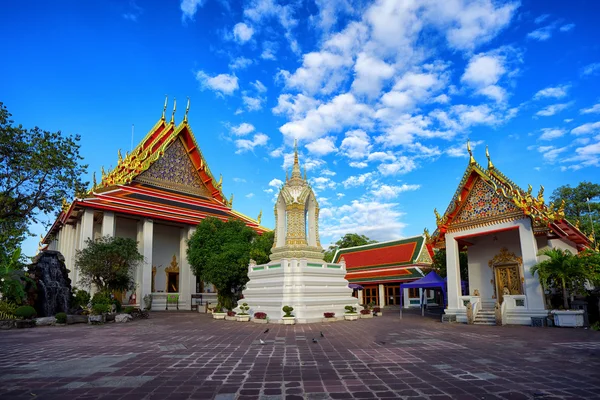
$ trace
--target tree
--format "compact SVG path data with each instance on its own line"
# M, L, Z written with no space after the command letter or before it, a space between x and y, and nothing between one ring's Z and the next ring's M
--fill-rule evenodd
M370 239L364 235L360 235L356 233L348 233L336 242L335 245L330 246L325 252L324 258L326 262L331 262L337 250L347 248L369 244L376 243L378 242Z
M565 203L565 218L574 224L579 220L580 222L580 229L588 235L592 232L592 220L593 224L594 232L598 235L600 228L600 203L591 200L600 200L600 184L583 181L573 188L569 185L559 186L552 194L550 199L555 205L559 206L564 199Z
M28 225L39 222L40 215L48 215L59 209L63 198L72 198L75 192L83 189L87 184L80 179L86 172L87 165L81 165L82 158L79 153L79 136L66 136L58 132L49 132L36 127L32 129L24 129L21 125L15 126L6 107L0 101L0 262L8 262L9 256L28 233Z
M250 256L251 259L255 260L257 264L265 264L269 262L269 257L274 241L274 231L269 231L255 237L251 245Z
M440 249L434 253L432 267L441 277L447 277L446 249ZM459 267L461 276L461 280L468 280L468 255L466 251L460 251L459 254Z
M105 236L96 240L86 239L86 247L82 250L78 250L76 254L75 265L79 270L80 279L83 284L88 286L94 284L100 292L109 293L115 291L123 291L135 289L135 271L138 264L144 260L144 257L138 252L136 240L126 238Z
M228 309L235 307L236 295L249 280L247 274L251 251L256 255L264 255L263 251L268 239L258 241L261 246L252 247L257 234L240 220L231 220L224 222L214 217L210 217L201 221L196 230L188 242L187 259L195 275L201 279L214 285L217 290L218 306Z
M531 272L534 276L537 273L545 293L549 289L558 289L562 291L563 305L565 309L569 309L569 293L584 293L586 281L594 280L593 270L586 267L586 261L581 258L574 255L568 250L554 248L541 251L537 256L545 256L548 258L531 267Z
M28 275L25 270L25 266L21 261L21 249L16 249L10 256L10 258L0 266L0 292L2 300L14 303L18 305L23 304L26 299L27 295L25 288L27 284L35 285L35 283Z

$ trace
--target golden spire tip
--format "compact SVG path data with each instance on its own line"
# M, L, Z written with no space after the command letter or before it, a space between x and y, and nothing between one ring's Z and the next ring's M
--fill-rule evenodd
M191 98L187 97L187 104L185 113L184 118L184 123L187 123L188 121L188 115L190 107L190 99Z
M469 164L475 164L476 162L473 156L470 143L470 141L468 138L467 143L467 150L469 154L470 157Z
M174 98L174 106L172 114L170 123L173 124L174 124L174 117L176 110L176 98Z
M165 95L165 100L162 115L161 119L164 121L166 117L165 118L166 112L168 101L168 95Z
M486 155L488 162L488 170L494 168L494 166L491 160L487 144L486 147Z

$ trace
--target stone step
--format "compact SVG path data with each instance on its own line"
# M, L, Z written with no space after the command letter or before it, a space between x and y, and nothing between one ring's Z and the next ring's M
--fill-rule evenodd
M496 325L496 322L494 321L484 321L486 322L480 321L474 321L474 324L477 325L490 325L488 326Z

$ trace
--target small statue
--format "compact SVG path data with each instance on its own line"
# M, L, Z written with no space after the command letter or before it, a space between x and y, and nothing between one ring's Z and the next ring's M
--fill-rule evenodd
M480 293L478 289L475 289L473 295L473 296L480 297Z
M503 289L503 294L504 296L509 295L511 294L509 289L507 289L509 288L505 286Z
M466 307L467 309L466 313L467 315L467 323L469 324L473 324L474 319L473 316L472 304L469 302Z
M502 325L502 317L500 303L496 301L494 311L495 315L496 325Z

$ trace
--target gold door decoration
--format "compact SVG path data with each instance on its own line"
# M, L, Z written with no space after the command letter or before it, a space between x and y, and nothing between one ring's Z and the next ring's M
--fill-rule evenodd
M176 255L173 255L172 261L171 262L169 266L165 268L166 278L166 288L165 292L169 293L169 278L170 274L174 274L177 276L176 277L175 281L178 282L179 278L179 266L177 262ZM177 282L177 286L173 288L173 292L178 292L178 284Z
M157 268L158 267L154 266L152 268L152 275L151 288L151 292L154 293L155 291L155 280L156 276Z
M517 295L523 293L521 275L520 271L522 266L522 258L517 256L513 253L508 251L504 246L497 255L488 262L488 266L493 270L495 282L494 289L494 298L497 298L500 305L503 301L504 294Z

